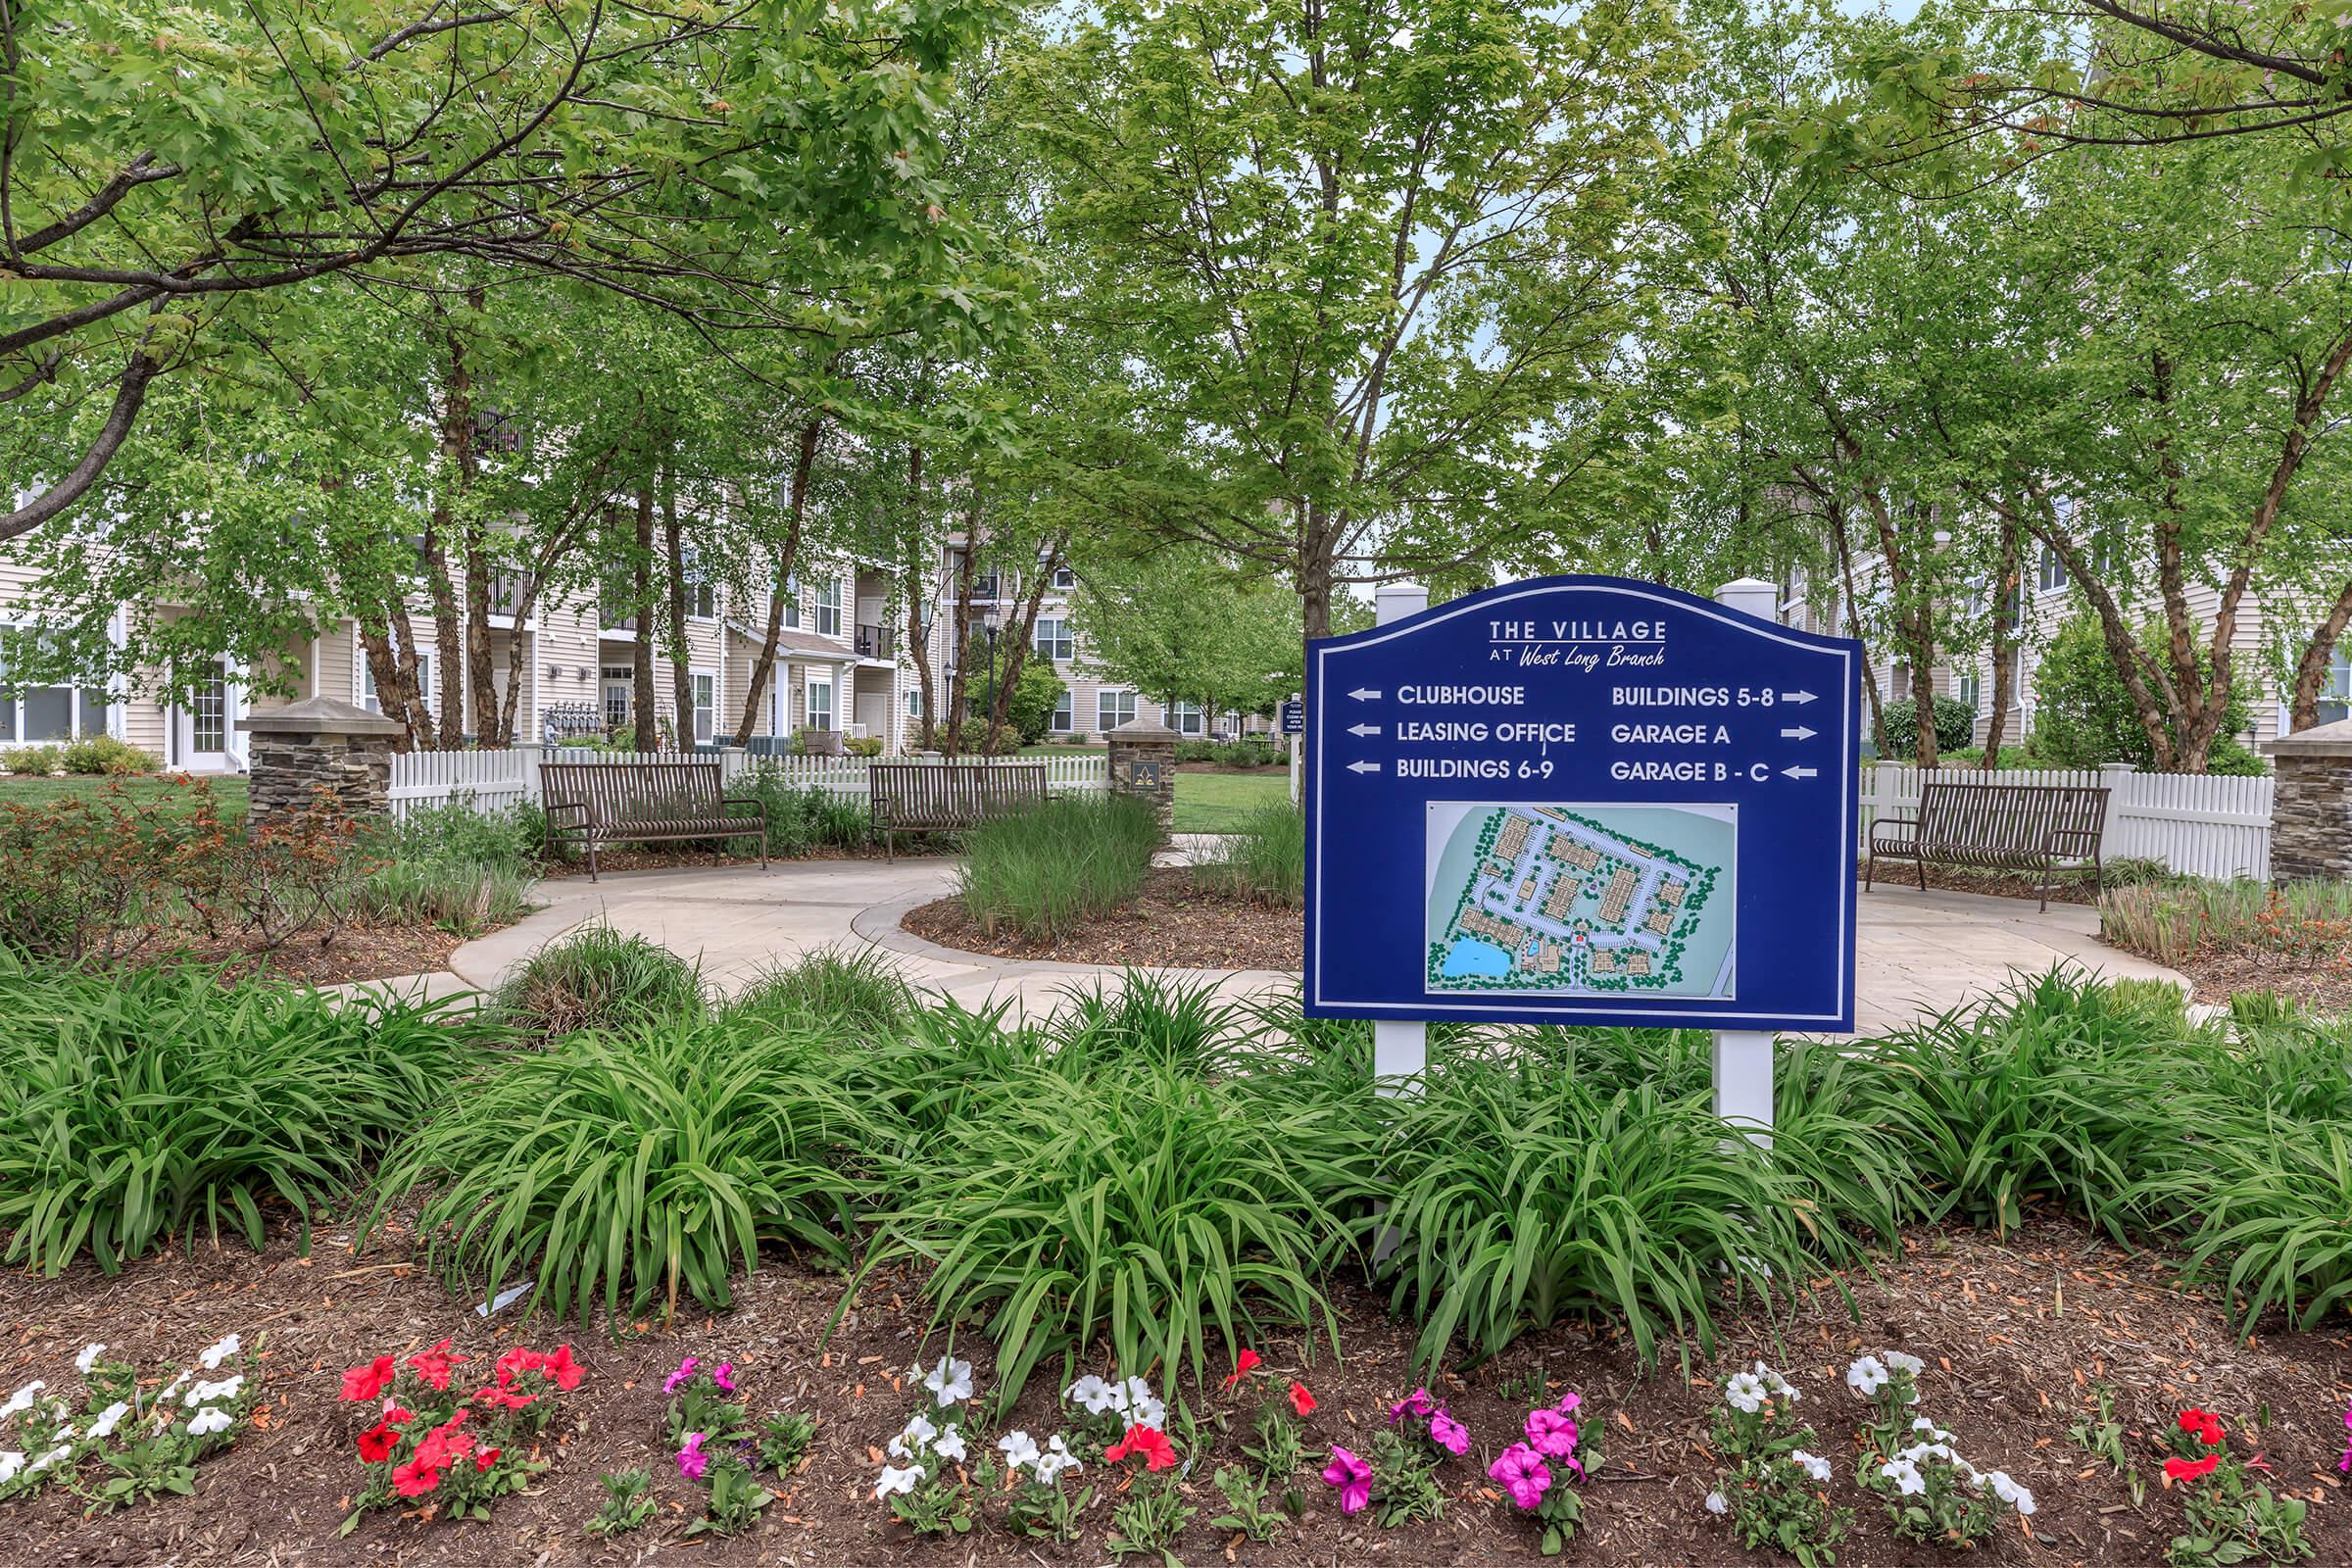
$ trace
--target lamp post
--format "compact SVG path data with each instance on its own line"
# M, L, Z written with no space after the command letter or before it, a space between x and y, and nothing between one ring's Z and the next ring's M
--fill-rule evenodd
M983 751L985 755L991 737L990 728L995 718L997 691L997 661L1000 633L998 613L992 609L983 613L982 628L988 651L988 677L985 712L983 719Z

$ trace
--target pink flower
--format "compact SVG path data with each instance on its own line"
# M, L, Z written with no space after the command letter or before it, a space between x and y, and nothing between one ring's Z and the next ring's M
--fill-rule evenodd
M1392 1406L1391 1422L1394 1426L1407 1414L1415 1418L1426 1418L1438 1408L1436 1402L1425 1388L1417 1388Z
M714 1384L721 1392L730 1393L735 1391L732 1362L722 1362L715 1369L712 1375Z
M1552 1479L1542 1455L1527 1444L1519 1443L1507 1447L1489 1468L1488 1475L1507 1491L1516 1506L1524 1510L1534 1509L1539 1505Z
M1579 1432L1576 1422L1558 1410L1546 1408L1534 1410L1526 1417L1525 1434L1527 1445L1540 1454L1549 1458L1563 1458L1573 1454L1579 1443Z
M700 1481L708 1468L709 1458L703 1447L708 1434L697 1432L688 1435L685 1444L676 1456L676 1462L682 1476L689 1480Z
M687 1356L682 1361L678 1368L664 1380L662 1388L665 1396L672 1396L692 1378L698 1366L697 1357Z
M1322 1479L1340 1492L1341 1513L1351 1515L1368 1504L1372 1473L1369 1463L1346 1448L1334 1445L1330 1450L1332 1457L1322 1473Z
M1427 1435L1433 1443L1457 1457L1464 1455L1469 1447L1469 1438L1466 1428L1446 1409L1441 1407L1432 1414Z
M1571 1415L1580 1407L1582 1400L1581 1395L1570 1391L1563 1396L1554 1408L1563 1416Z

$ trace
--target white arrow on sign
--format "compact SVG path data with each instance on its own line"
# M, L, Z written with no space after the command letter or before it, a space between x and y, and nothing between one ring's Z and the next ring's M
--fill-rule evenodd
M1800 740L1806 740L1814 737L1818 733L1807 727L1801 725L1782 728L1780 734L1782 738Z
M1381 726L1371 724L1359 723L1348 727L1348 733L1357 737L1377 736L1382 733Z
M1816 694L1803 690L1779 694L1781 702L1802 706L1816 700Z
M1810 778L1818 776L1818 768L1798 765L1786 768L1782 770L1784 776L1794 778Z
M1347 764L1348 770L1360 773L1380 771L1382 764L1376 761L1359 760Z
M1350 691L1348 695L1358 701L1373 700L1379 700L1384 694L1378 690L1359 687Z

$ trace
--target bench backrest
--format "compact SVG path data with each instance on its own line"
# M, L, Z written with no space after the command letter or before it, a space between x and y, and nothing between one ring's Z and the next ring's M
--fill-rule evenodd
M971 825L993 816L1043 803L1047 793L1047 767L1041 763L873 763L867 769L872 818L879 825L952 828Z
M723 785L723 763L682 760L546 763L540 767L542 798L548 807L578 805L586 808L589 820L602 826L719 815Z
M1930 782L1924 783L1918 839L1923 846L2000 852L2035 853L2052 844L2063 854L2088 853L2102 830L2110 790L2100 786ZM2088 834L2089 838L2059 838L2062 833Z

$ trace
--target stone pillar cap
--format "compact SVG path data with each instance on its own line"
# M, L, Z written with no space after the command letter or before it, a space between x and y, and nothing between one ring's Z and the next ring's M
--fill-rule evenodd
M257 734L339 734L357 736L392 736L404 733L405 726L394 720L334 698L318 697L251 714L236 721L238 729Z
M1108 733L1115 739L1173 742L1180 738L1173 730L1161 724L1136 719L1116 727Z
M2274 756L2305 758L2352 758L2352 717L2304 730L2267 742L2263 749Z

